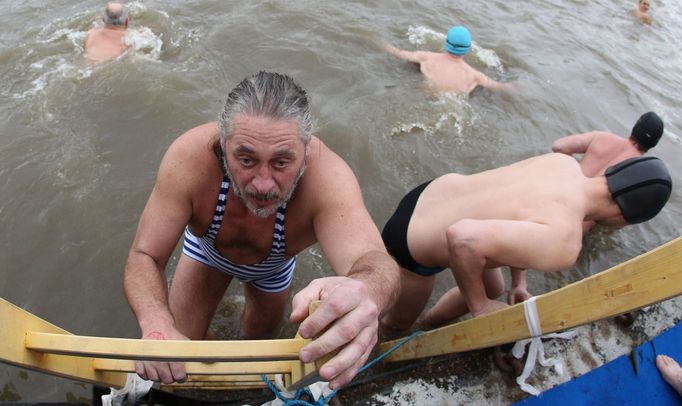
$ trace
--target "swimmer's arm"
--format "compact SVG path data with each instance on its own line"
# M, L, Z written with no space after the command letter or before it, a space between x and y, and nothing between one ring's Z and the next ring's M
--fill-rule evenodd
M527 289L527 269L517 268L511 267L511 288L508 295L508 304L513 305L517 303L521 303L531 297L531 296Z
M422 63L427 58L428 53L421 51L416 51L412 52L399 49L389 44L385 44L384 47L385 51L392 55L404 60L415 63Z
M168 261L192 213L190 194L186 185L193 185L192 180L187 178L192 171L180 171L175 168L187 166L185 154L180 152L176 141L169 149L161 163L155 186L142 213L136 234L125 265L124 278L124 288L127 299L139 323L143 338L155 331L164 333L175 330L175 324L168 305L168 296L165 269Z
M477 84L485 88L493 90L512 90L510 85L498 82L490 78L486 75L480 72L477 72L476 75Z
M594 132L577 134L566 136L556 140L552 146L552 151L569 155L585 153L597 133Z

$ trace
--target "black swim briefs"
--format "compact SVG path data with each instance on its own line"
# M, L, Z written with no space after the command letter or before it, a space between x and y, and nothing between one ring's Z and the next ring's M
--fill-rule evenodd
M382 232L382 237L385 245L388 251L396 260L401 267L423 276L430 276L440 272L445 268L435 268L425 267L417 263L410 254L407 242L407 234L409 223L419 197L423 191L432 181L431 180L417 187L407 194L400 202L396 210L392 216L387 222Z

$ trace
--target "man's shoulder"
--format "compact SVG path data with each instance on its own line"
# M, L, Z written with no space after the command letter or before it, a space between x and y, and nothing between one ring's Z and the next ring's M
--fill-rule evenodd
M171 156L198 157L202 157L209 153L211 153L215 144L219 138L219 132L217 123L211 122L194 127L186 131L176 138L170 145L166 154Z
M593 134L593 144L598 146L601 145L608 145L614 147L618 147L630 145L628 138L623 137L613 133L604 131L596 131L591 134Z
M356 184L357 180L352 170L346 161L331 149L325 145L323 141L313 136L308 147L308 155L306 161L306 171L303 177L303 181L301 186L310 187L313 193L319 195L320 188L333 190L344 186L342 185Z

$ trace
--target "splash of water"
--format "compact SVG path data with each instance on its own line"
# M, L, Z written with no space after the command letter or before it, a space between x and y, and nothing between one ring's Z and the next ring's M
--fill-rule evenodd
M131 29L126 33L124 40L125 44L131 47L131 51L135 54L145 56L151 60L158 61L160 57L163 44L163 42L159 36L146 27L139 27L141 28Z

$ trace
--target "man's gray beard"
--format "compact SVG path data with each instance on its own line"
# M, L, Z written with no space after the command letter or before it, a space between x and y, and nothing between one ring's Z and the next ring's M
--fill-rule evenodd
M282 197L277 200L277 204L269 207L263 208L254 206L247 200L245 192L239 187L226 162L224 162L224 168L229 179L230 179L232 188L234 193L249 210L252 214L260 218L267 218L276 212L278 208L289 201L293 195L298 184L305 171L305 161L301 166L293 184L289 191ZM268 194L268 199L275 197Z

